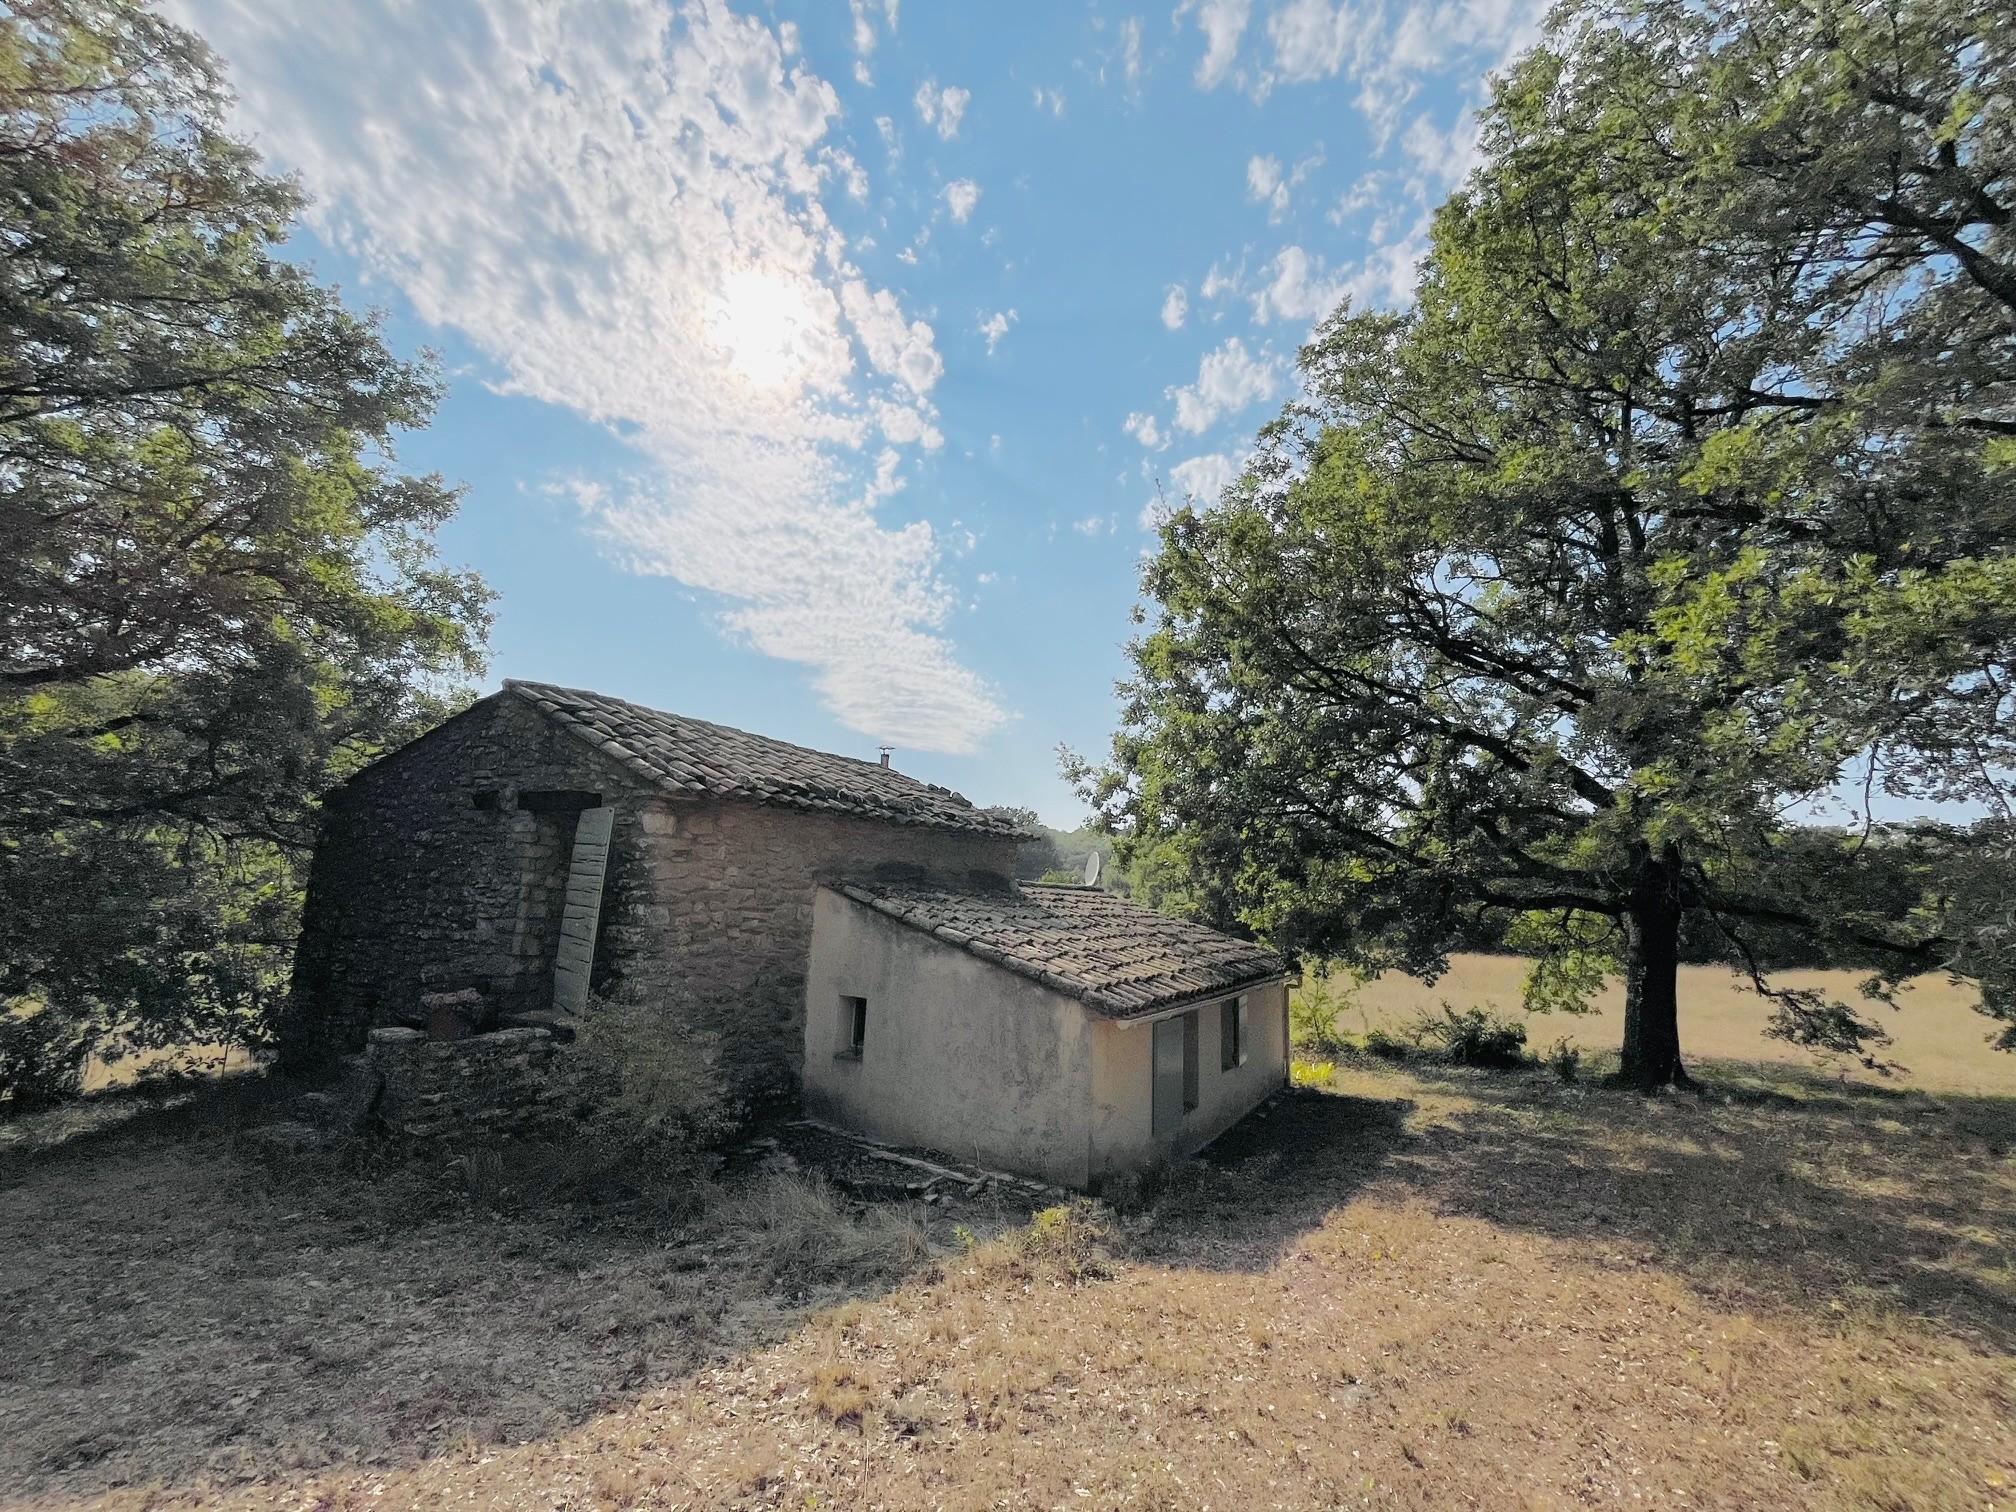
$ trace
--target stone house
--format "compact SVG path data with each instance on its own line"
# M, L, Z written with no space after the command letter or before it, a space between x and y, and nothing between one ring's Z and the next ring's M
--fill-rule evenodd
M1268 950L1085 886L970 886L866 881L823 886L817 894L807 977L803 1094L808 1111L842 1127L1079 1187L1203 1147L1287 1082L1289 1033L1284 962Z
M802 1093L809 1110L844 1126L1076 1185L1204 1145L1286 1080L1287 1031L1282 962L1264 949L1085 888L1013 885L1019 827L887 765L825 753L579 690L516 681L355 775L327 796L280 1047L283 1062L303 1070L358 1053L384 1087L379 1117L418 1136L461 1122L511 1128L559 1093L542 1079L591 996L637 1001L656 1009L709 1067L731 1104Z
M579 690L516 681L355 775L327 796L280 1047L283 1063L306 1068L361 1049L370 1029L420 1023L422 994L473 991L483 1025L578 1014L591 992L662 1004L717 1064L725 1093L745 1101L796 1091L804 1038L802 1021L815 892L820 882L893 876L957 883L1010 875L1021 831L954 794L877 763L817 751Z

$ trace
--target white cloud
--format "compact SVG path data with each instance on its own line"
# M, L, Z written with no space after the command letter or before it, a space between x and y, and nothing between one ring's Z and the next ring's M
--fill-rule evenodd
M1227 76L1236 58L1239 44L1250 16L1250 0L1184 0L1175 15L1194 14L1196 27L1205 38L1205 50L1196 67L1194 78L1198 86L1207 90L1215 88Z
M1123 424L1123 430L1145 448L1159 450L1169 445L1169 437L1160 428L1157 420L1152 414L1141 412L1131 412Z
M1284 247L1267 266L1268 281L1251 294L1256 325L1282 320L1310 322L1330 313L1348 290L1348 279L1331 275L1320 257L1313 257L1298 245Z
M1296 164L1285 173L1278 158L1271 155L1250 157L1246 174L1248 200L1268 205L1270 221L1281 221L1290 207L1292 190L1324 161L1320 150Z
M1215 505L1224 489L1237 479L1240 469L1231 457L1224 453L1213 453L1190 458L1170 468L1171 481L1180 496L1206 506Z
M1174 427L1178 430L1198 435L1222 417L1237 413L1252 404L1272 397L1278 386L1278 365L1270 353L1249 354L1240 338L1232 337L1202 358L1195 383L1169 389L1165 395L1175 403Z
M963 115L971 98L969 90L954 86L939 87L934 79L928 79L918 87L913 103L924 125L935 127L940 138L949 141L957 136Z
M1117 522L1112 517L1095 515L1078 520L1072 523L1073 530L1090 538L1096 538L1103 534L1110 534L1117 530Z
M1122 22L1120 28L1123 76L1129 90L1137 90L1142 72L1142 19L1138 16L1128 18Z
M931 328L856 271L819 198L833 176L821 163L838 96L765 25L712 4L630 0L574 10L516 0L329 0L312 7L273 6L269 0L175 0L176 9L232 61L244 126L315 194L314 229L403 293L421 321L457 330L497 365L504 387L619 429L647 461L650 480L618 493L582 479L574 494L624 564L720 596L725 628L763 653L805 666L826 704L848 727L914 747L970 751L1005 715L941 632L955 603L939 573L940 542L927 522L885 528L873 505L901 483L902 445L928 446L935 433L928 396L943 370ZM887 445L871 459L863 452L878 429Z
M843 149L835 147L822 152L822 159L830 166L850 197L858 202L865 202L869 192L869 182L866 171L850 153Z
M853 44L857 53L865 57L873 52L877 41L876 33L868 12L867 0L849 0L853 26Z
M1200 295L1207 300L1216 301L1239 292L1243 282L1244 267L1228 272L1215 262L1200 285Z
M1477 123L1473 115L1465 110L1446 131L1437 128L1430 113L1416 116L1401 136L1401 151L1415 167L1422 200L1439 199L1450 189L1461 183L1480 162L1482 156Z
M936 450L943 446L943 436L922 408L878 399L871 402L871 411L885 440L899 446L917 444L928 450Z
M980 195L980 188L972 179L962 178L947 183L941 192L953 221L958 224L965 224L969 219Z
M1276 218L1287 209L1289 201L1279 159L1271 155L1262 156L1256 155L1249 159L1246 176L1248 200L1268 203Z
M1473 78L1502 63L1535 39L1548 7L1546 0L1412 0L1390 7L1375 0L1287 0L1269 17L1266 28L1273 63L1251 79L1255 95L1263 94L1277 82L1306 83L1343 75L1358 85L1357 106L1383 135L1390 132L1425 76L1459 66Z
M1161 307L1160 318L1165 327L1171 331L1178 330L1184 325L1188 309L1188 293L1182 284L1169 286Z
M1033 106L1039 113L1046 110L1054 117L1061 118L1065 112L1065 100L1061 90L1036 86L1033 91Z
M924 321L907 321L894 295L887 290L870 290L865 282L855 277L842 283L839 300L872 366L879 372L899 378L912 393L921 397L929 392L942 374L944 363L935 349L934 332Z
M1019 318L1018 314L1014 309L999 311L981 321L975 332L985 337L989 356L994 355L998 343L1008 332L1010 328Z

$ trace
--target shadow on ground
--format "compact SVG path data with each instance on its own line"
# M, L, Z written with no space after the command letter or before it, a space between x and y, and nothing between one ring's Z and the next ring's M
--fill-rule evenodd
M353 1150L312 1157L264 1153L242 1126L249 1091L86 1129L52 1148L0 1150L0 1338L0 1500L83 1495L148 1480L229 1482L337 1465L394 1465L483 1444L547 1438L640 1391L786 1337L830 1302L884 1293L958 1245L953 1225L980 1230L1022 1215L965 1208L930 1215L911 1205L849 1210L804 1181L751 1182L752 1198L680 1197L563 1202L511 1200L512 1172L478 1149L421 1158ZM2016 1348L2016 1102L1845 1089L1817 1076L1711 1068L1707 1095L1647 1099L1522 1073L1471 1072L1347 1063L1330 1089L1289 1092L1122 1208L1131 1259L1189 1270L1262 1273L1355 1199L1474 1219L1543 1237L1586 1265L1666 1271L1726 1310L1786 1309L1814 1318L1903 1313L1983 1348Z
M1342 1069L1332 1090L1299 1089L1221 1138L1188 1181L1178 1177L1145 1244L1158 1260L1263 1270L1328 1214L1365 1191L1573 1244L1599 1264L1664 1267L1720 1308L1904 1313L1997 1351L2016 1347L2016 1100L1854 1088L1816 1073L1732 1066L1706 1068L1703 1094L1645 1098L1627 1091L1562 1084L1545 1075L1366 1064Z
M562 1149L491 1145L424 1151L353 1142L312 1154L275 1149L254 1136L262 1088L223 1089L163 1110L138 1100L56 1115L38 1131L16 1125L0 1155L0 1340L0 1502L85 1495L117 1486L235 1481L341 1465L394 1465L477 1444L518 1442L554 1434L631 1395L786 1336L813 1311L848 1297L878 1294L956 1243L948 1222L910 1202L864 1208L801 1176L749 1168L728 1187L687 1170L587 1183Z

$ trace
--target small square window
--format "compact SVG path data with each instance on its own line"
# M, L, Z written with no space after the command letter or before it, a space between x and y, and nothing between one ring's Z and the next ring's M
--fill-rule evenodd
M864 1054L868 1004L865 997L843 995L840 1000L840 1016L841 1046L835 1058L860 1059Z

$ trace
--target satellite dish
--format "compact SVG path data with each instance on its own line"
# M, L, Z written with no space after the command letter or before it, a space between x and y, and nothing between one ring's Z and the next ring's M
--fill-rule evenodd
M1101 874L1102 858L1098 850L1088 853L1083 874L1083 886L1092 887L1097 886Z

